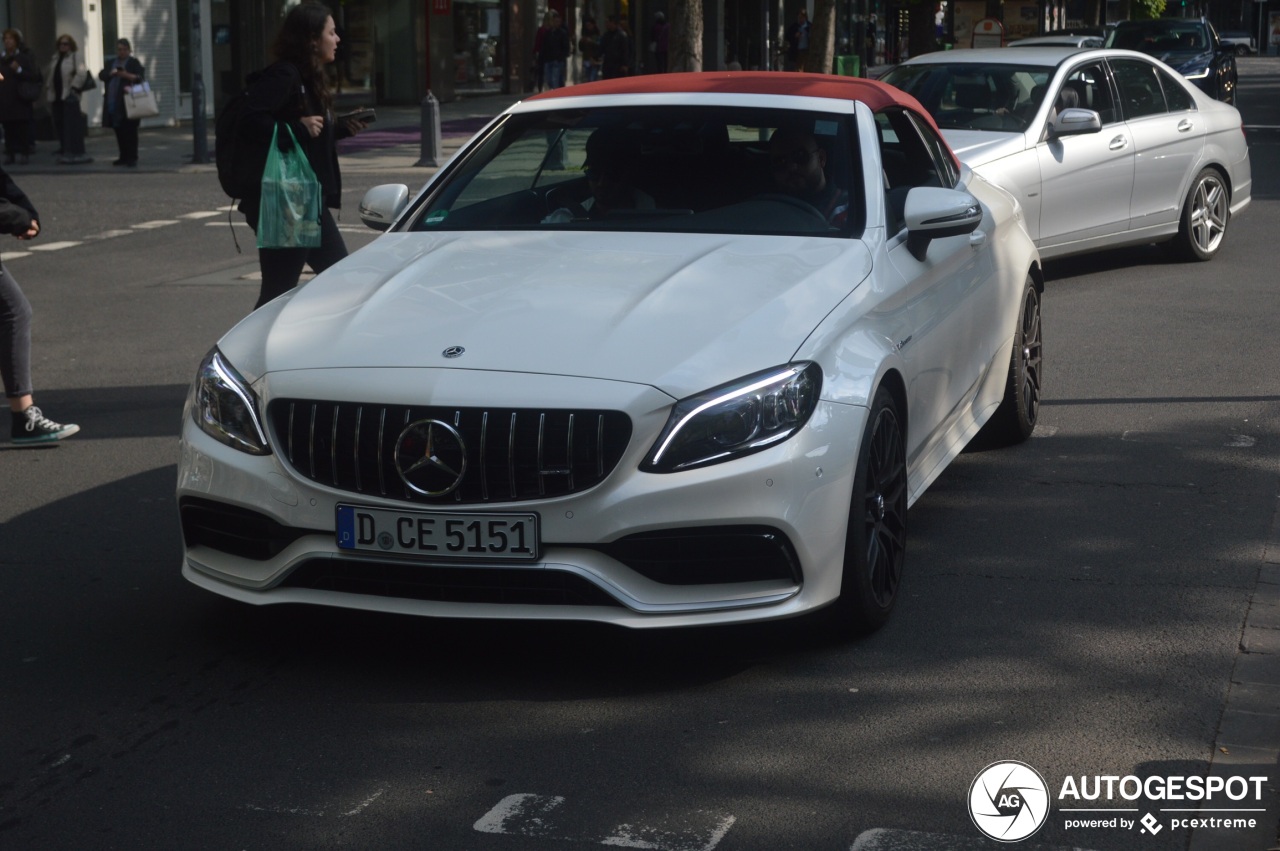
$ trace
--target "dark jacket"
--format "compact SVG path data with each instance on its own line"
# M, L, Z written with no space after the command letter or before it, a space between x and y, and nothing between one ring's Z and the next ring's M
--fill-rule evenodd
M11 235L22 235L30 228L33 219L38 219L38 213L26 195L15 183L7 172L0 168L0 233Z
M628 75L630 62L630 40L626 33L619 29L605 31L601 37L600 48L602 71L602 76L606 79Z
M31 51L22 46L13 54L0 54L0 73L5 77L0 83L0 121L13 121L30 120L33 115L32 103L20 97L18 91L20 82L40 82L44 78Z
M105 107L108 126L116 126L116 121L141 121L137 119L128 119L124 104L125 86L141 83L145 78L145 69L139 60L130 54L122 67L125 71L138 77L136 81L128 83L118 78L113 78L111 72L117 66L114 58L97 76L106 83Z
M337 126L333 114L326 114L320 99L315 93L307 91L298 68L289 61L277 61L251 79L243 115L238 125L249 150L260 156L263 163L274 132L279 125L281 135L287 139L284 128L289 127L298 143L303 149L320 184L325 205L333 209L339 208L341 199L341 179L335 142L351 134L345 125ZM257 220L260 202L260 192L241 200L238 208L251 223ZM325 126L319 136L312 138L300 118L309 115L326 115Z

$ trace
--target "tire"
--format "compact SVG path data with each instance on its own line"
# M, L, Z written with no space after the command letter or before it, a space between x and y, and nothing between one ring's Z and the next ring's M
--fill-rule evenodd
M1023 442L1031 436L1038 420L1042 392L1043 348L1041 311L1041 296L1033 279L1029 275L1025 283L1015 331L1004 396L1000 405L981 432L982 445L1008 446Z
M886 388L880 386L873 400L860 446L846 534L842 574L841 595L830 611L833 631L844 636L873 633L887 622L896 601L905 562L908 490L906 468L904 430L895 399Z
M1250 51L1248 47L1244 45L1237 45L1235 49L1235 53L1238 57L1242 57L1248 55Z
M1230 216L1228 189L1220 173L1213 169L1204 169L1196 176L1183 207L1179 232L1176 241L1177 250L1185 259L1193 261L1208 261L1218 253L1226 233Z

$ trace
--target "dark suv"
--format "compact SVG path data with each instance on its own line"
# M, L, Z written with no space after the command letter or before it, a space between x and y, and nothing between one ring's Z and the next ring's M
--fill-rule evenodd
M1107 36L1106 47L1136 50L1158 58L1182 74L1211 97L1229 103L1235 104L1237 73L1235 51L1221 42L1217 33L1207 21L1191 19L1158 19L1120 22Z

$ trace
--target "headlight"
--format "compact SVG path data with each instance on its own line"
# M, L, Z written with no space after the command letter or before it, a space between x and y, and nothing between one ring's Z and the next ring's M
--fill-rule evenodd
M1201 79L1206 77L1210 74L1211 58L1202 56L1197 56L1178 65L1176 68L1186 79Z
M195 422L204 432L220 442L239 450L256 455L270 454L270 450L257 414L256 400L243 379L215 347L206 357L200 365L193 389L192 415Z
M796 363L760 372L676 403L665 427L641 467L644 472L664 473L681 471L718 463L766 449L789 438L804 426L816 406L821 386L821 370L816 363Z

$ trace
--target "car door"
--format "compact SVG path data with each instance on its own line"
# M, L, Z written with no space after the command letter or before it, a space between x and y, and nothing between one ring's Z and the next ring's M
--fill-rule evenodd
M1109 62L1120 98L1121 109L1133 140L1135 155L1135 175L1130 207L1129 231L1166 230L1177 223L1186 189L1200 160L1204 144L1203 119L1194 108L1194 100L1179 81L1150 62L1136 58L1111 58Z
M988 235L992 229L991 211L984 207L984 221L975 233L934 239L922 259L915 257L908 246L902 216L908 192L918 186L955 188L958 171L944 143L928 125L903 110L887 110L877 114L885 176L889 229L886 252L899 285L881 306L886 327L890 327L907 372L908 413L907 460L913 467L930 448L943 427L957 416L982 374L986 352L998 346L987 329L994 325L996 294L993 252Z
M1049 134L1036 148L1040 170L1042 199L1038 245L1047 256L1053 247L1065 247L1084 241L1103 239L1127 229L1134 174L1134 147L1131 132L1116 109L1105 63L1093 60L1074 68L1052 95L1061 109L1072 104L1099 112L1102 124L1102 132L1058 137Z

